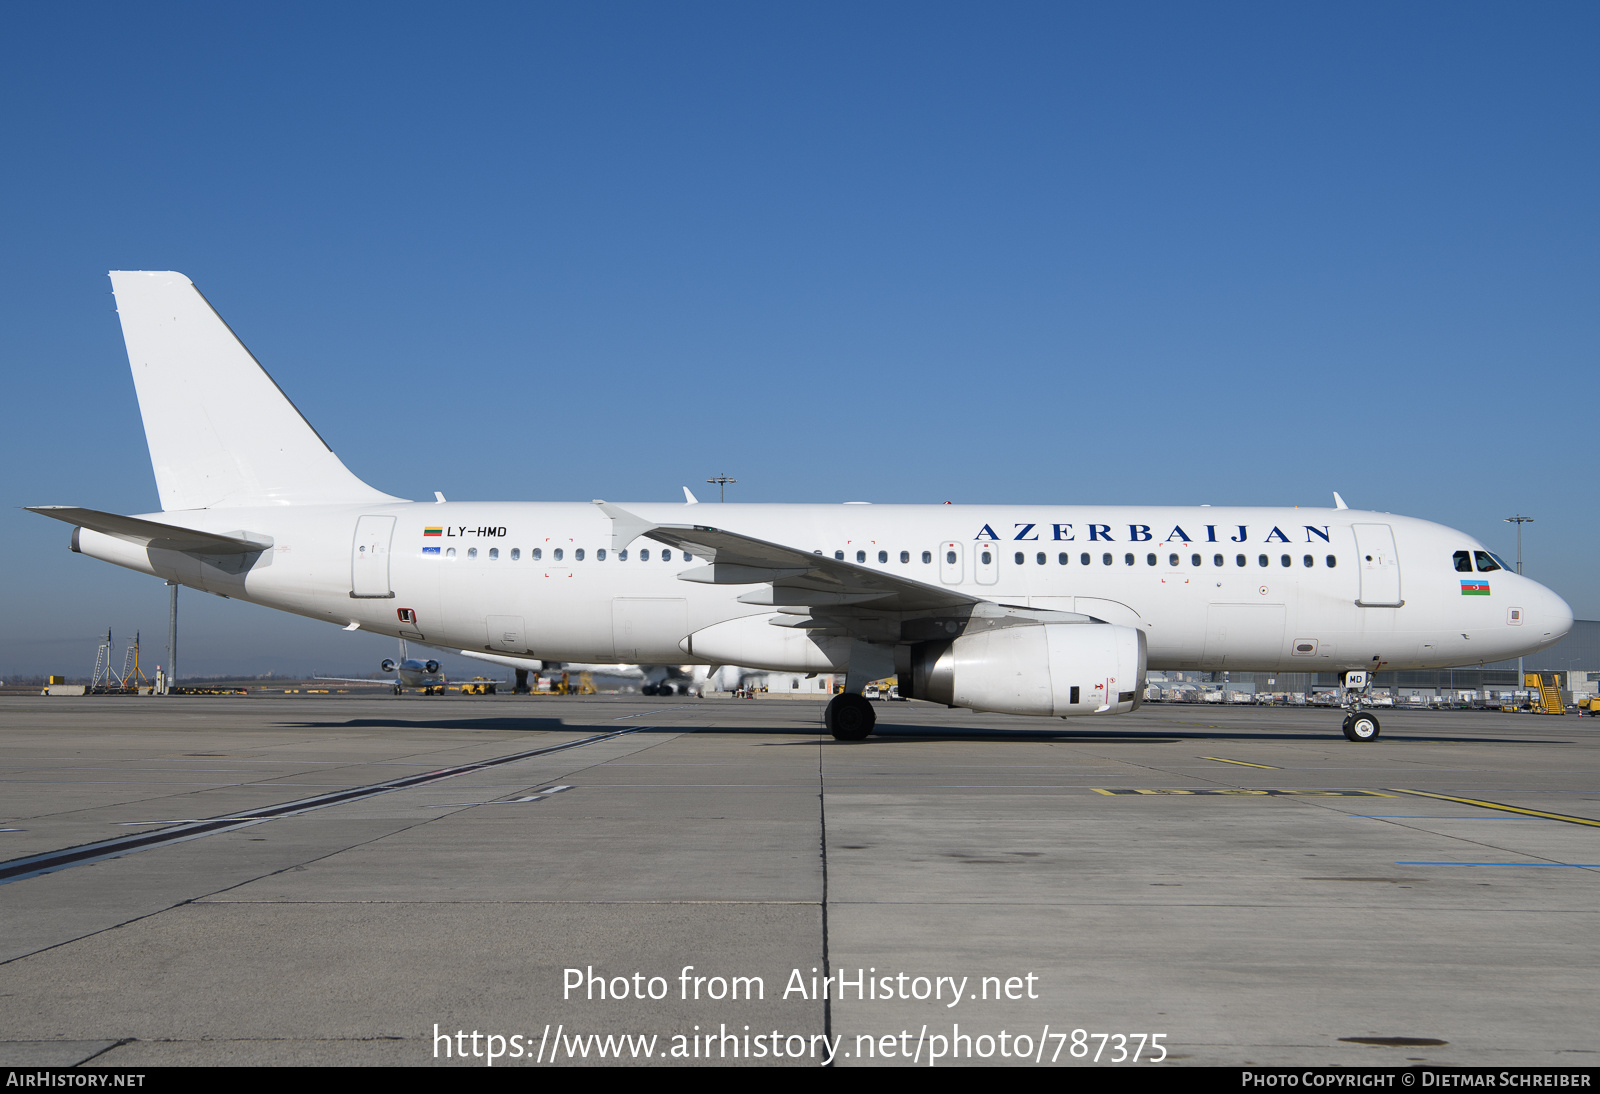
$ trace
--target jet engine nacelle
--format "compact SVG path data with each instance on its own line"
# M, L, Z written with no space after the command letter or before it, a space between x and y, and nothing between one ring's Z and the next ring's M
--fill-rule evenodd
M1145 686L1147 651L1144 633L1134 628L1102 623L1052 623L972 631L948 642L931 642L912 647L910 673L900 673L900 693L907 696L906 679L911 681L910 697L983 711L1050 716L1126 713L1139 707Z
M380 664L380 670L386 673L395 671L397 667L397 663L392 659L386 658Z
M424 663L424 669L427 674L432 675L437 675L440 670L440 663L436 660L430 659Z

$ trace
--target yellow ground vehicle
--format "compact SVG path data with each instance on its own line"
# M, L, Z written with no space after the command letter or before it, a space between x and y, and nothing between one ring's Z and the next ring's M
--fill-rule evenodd
M1559 675L1555 673L1524 673L1524 685L1531 693L1531 705L1527 708L1531 713L1540 714L1562 715L1566 713L1561 696Z
M462 683L460 689L462 695L491 695L496 693L496 681L488 680L479 676L472 681Z

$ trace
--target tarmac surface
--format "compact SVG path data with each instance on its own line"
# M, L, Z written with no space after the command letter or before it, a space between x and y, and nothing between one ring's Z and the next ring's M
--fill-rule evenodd
M1600 723L1586 718L1414 711L1385 713L1378 742L1348 743L1331 711L1159 704L1113 720L1035 721L906 703L879 704L879 733L861 743L837 743L820 731L820 702L752 700L289 696L278 698L0 698L0 1065L421 1064L515 1065L712 1062L817 1066L833 1052L833 1065L1101 1063L1266 1065L1593 1065L1600 1061ZM65 857L60 850L153 835Z

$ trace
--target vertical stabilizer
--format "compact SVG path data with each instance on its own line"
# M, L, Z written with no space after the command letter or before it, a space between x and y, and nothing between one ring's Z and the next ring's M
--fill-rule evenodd
M111 277L163 510L290 504L355 504L398 500L365 484L347 469L185 275L174 272L111 272Z

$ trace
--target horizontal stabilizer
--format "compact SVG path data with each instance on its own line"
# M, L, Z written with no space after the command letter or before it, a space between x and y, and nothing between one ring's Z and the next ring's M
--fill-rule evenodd
M38 514L144 546L190 553L213 555L254 554L272 548L272 537L243 533L228 535L200 531L143 519L77 507L59 506L25 507Z

